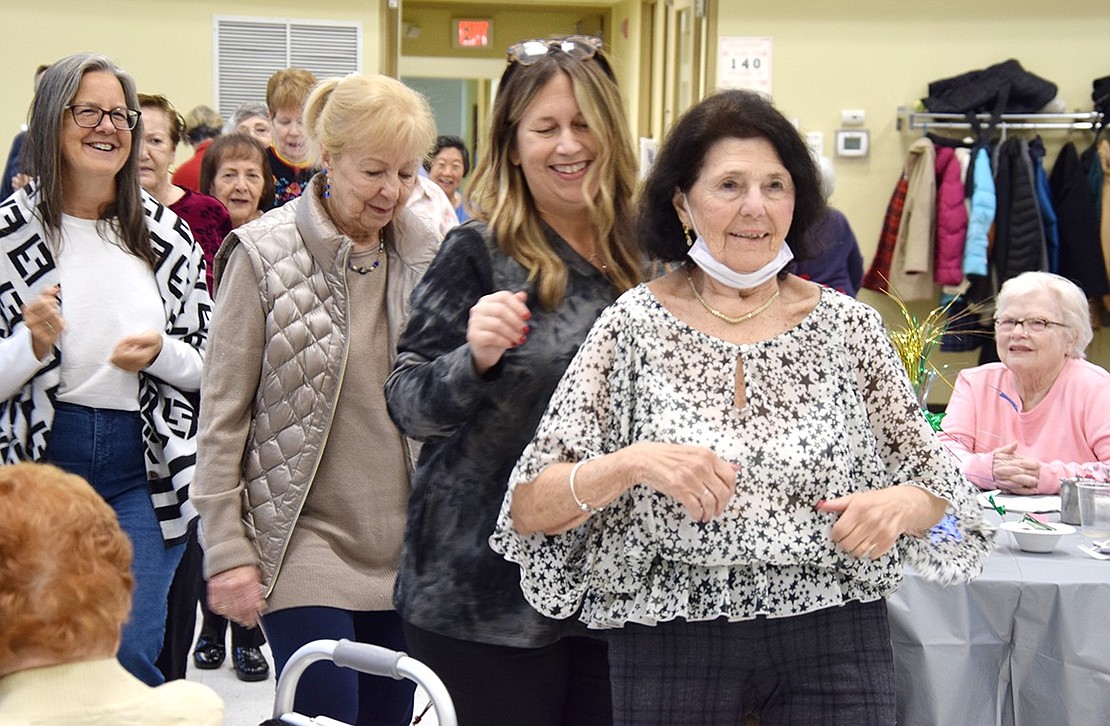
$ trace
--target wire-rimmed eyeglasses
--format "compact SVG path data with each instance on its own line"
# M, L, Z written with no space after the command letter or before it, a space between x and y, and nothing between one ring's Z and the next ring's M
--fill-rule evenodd
M603 47L601 39L593 36L579 35L572 35L547 39L535 39L518 42L510 46L507 52L507 58L510 63L517 63L524 66L532 65L547 55L553 50L560 51L578 60L583 61L593 58Z
M71 104L64 107L70 111L76 125L83 128L94 128L100 125L104 117L108 116L112 125L118 130L133 130L142 112L133 109L120 107L109 110L86 104Z
M996 330L1006 333L1013 332L1019 324L1028 333L1040 333L1045 331L1048 327L1053 326L1068 327L1065 323L1058 322L1038 317L1028 319L996 318L994 321L994 326Z

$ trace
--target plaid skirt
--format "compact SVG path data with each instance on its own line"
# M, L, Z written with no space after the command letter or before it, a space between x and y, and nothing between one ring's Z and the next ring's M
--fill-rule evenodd
M730 622L724 619L702 622L672 621L652 627L632 624L609 633L609 652L615 725L633 726L699 724L744 724L748 715L758 716L760 726L894 726L896 706L893 665L885 599L864 603L855 602L798 616Z

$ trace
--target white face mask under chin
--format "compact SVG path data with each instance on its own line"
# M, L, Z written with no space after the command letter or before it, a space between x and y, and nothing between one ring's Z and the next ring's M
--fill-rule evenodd
M737 272L718 261L711 253L703 237L698 233L697 239L688 251L688 255L703 272L720 284L736 289L748 289L756 287L776 276L794 257L788 245L784 241L775 257L757 270L745 273ZM696 233L697 226L684 194L683 201Z

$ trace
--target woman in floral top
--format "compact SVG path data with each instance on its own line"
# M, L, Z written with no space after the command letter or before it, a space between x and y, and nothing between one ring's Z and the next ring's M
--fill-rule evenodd
M851 298L784 272L794 254L804 258L804 231L822 210L818 174L802 140L787 119L755 93L727 91L708 98L680 119L657 158L641 199L639 236L655 259L687 264L629 292L603 313L567 370L531 443L516 466L491 545L521 568L523 593L536 610L556 619L576 616L593 629L609 629L615 724L742 723L746 713L758 713L762 724L894 724L893 668L884 598L899 585L904 561L945 582L973 577L991 546L990 530L979 519L971 488L921 415L877 312ZM946 529L929 532L948 513Z

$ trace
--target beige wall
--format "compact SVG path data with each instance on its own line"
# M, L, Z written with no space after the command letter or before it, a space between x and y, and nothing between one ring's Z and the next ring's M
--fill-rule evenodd
M1025 68L1056 83L1069 109L1091 110L1091 80L1110 74L1110 3L1070 0L1047 3L1037 0L1012 0L1003 7L949 0L893 5L885 0L824 0L818 3L798 0L778 3L719 3L719 36L770 36L773 40L773 94L777 105L788 115L799 117L803 129L825 132L825 152L835 163L838 184L832 202L850 218L869 261L874 251L884 211L910 141L922 132L900 132L895 129L896 109L926 95L927 82L1016 57ZM871 136L871 156L865 160L834 158L834 130L840 126L840 109L864 109ZM1072 139L1083 148L1092 140L1086 133L1042 132L1050 151L1049 166L1061 142Z
M402 22L411 24L421 29L418 38L402 38L401 55L424 56L448 56L464 58L493 58L504 61L506 47L520 40L572 34L579 32L596 33L601 17L603 24L608 25L608 10L578 6L571 3L551 2L557 10L476 4L472 5L441 5L413 1L402 2ZM484 18L493 20L493 31L489 46L485 48L452 48L451 23L453 18ZM605 26L604 34L609 35L611 29Z
M1069 110L1091 110L1091 80L1110 74L1110 3L1081 0L1012 0L1002 5L951 0L893 4L885 0L789 0L777 3L719 3L719 36L770 36L773 40L773 96L782 111L799 119L803 130L825 132L825 152L834 162L838 180L832 203L846 213L859 239L867 264L873 256L886 206L901 169L906 147L920 132L896 131L896 110L926 95L928 82L1016 57L1026 69L1056 83ZM840 109L864 109L871 136L871 156L864 160L835 158L833 133L840 125ZM1048 151L1046 165L1050 170L1060 146L1070 139L1082 150L1093 140L1086 132L1043 131ZM1099 332L1090 351L1091 359L1110 368L1110 334ZM892 308L882 296L865 291L860 297L889 314ZM975 360L967 356L939 356L951 366L950 374ZM931 400L947 401L948 387L938 385Z
M5 21L5 70L0 79L0 140L5 156L10 136L24 123L32 95L33 72L38 65L78 51L102 51L135 77L140 91L164 94L182 113L199 104L214 105L212 70L212 20L214 15L357 21L362 23L364 59L362 68L369 73L379 69L379 2L375 0L336 0L310 4L297 0L103 0L43 0L39 2L5 2L2 16Z
M505 52L508 46L520 40L570 34L577 32L598 33L597 24L600 19L602 36L626 105L630 128L636 129L640 88L638 68L641 0L624 0L609 7L599 8L577 7L560 4L558 12L525 8L468 6L445 7L434 3L404 2L401 21L421 28L418 37L402 39L400 73L402 77L471 78L486 79L495 85L505 68ZM490 47L483 49L460 49L452 47L449 33L451 19L460 17L491 18L494 29Z
M896 109L925 95L927 82L1014 57L1030 70L1057 83L1069 108L1090 109L1091 80L1110 73L1110 3L1087 0L1011 0L1003 10L959 0L891 4L888 0L783 0L777 3L741 3L718 0L720 36L770 36L773 40L773 86L776 103L806 129L825 132L825 153L833 158L833 136L843 108L863 108L871 135L871 156L865 160L834 159L838 178L833 203L847 214L860 240L867 262L872 257L888 197L900 170L905 149L918 132L896 131ZM370 73L380 69L380 0L339 0L307 6L302 0L52 0L5 4L7 62L0 83L0 147L4 147L26 117L35 66L80 49L106 52L135 76L141 90L163 93L184 111L199 103L212 104L212 15L357 20L363 24L364 69ZM573 22L594 12L568 2L555 17L527 9L498 8L494 49L473 62L492 78L499 75L505 45L517 39L574 31ZM641 1L621 0L611 5L606 33L634 130L641 89L638 68ZM423 9L406 2L401 19L422 25L420 42L405 41L402 49L418 66L442 68L439 45L451 17L466 14L490 15L481 3L463 10ZM1061 143L1069 139L1084 147L1091 137L1083 133L1045 132L1050 166ZM1097 336L1092 357L1105 365L1110 361L1110 335ZM883 308L884 300L865 294L864 299ZM628 38L620 31L628 20Z

